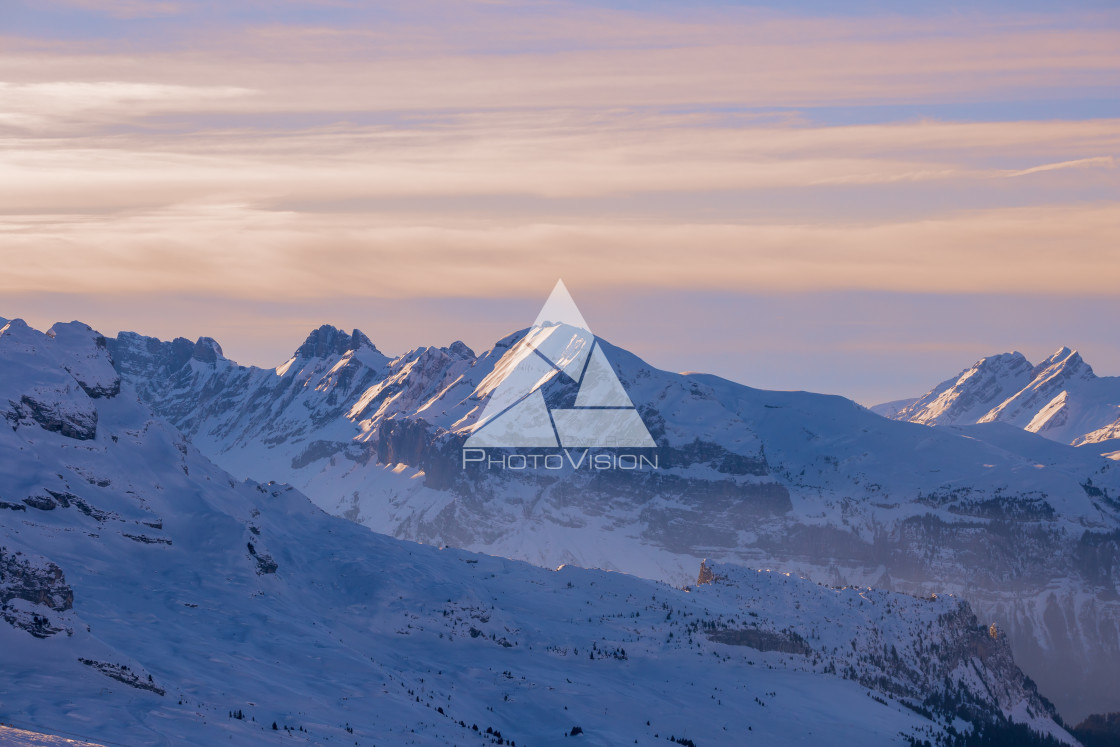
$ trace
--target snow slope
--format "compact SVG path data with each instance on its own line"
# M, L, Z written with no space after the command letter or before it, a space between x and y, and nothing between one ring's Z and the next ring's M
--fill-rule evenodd
M0 721L20 729L96 742L132 744L566 744L575 726L586 744L661 743L677 737L698 744L899 744L981 728L1026 738L1032 731L1073 743L1051 717L1052 710L1014 663L1004 634L977 620L964 600L949 596L923 599L864 588L830 588L778 572L706 564L694 589L685 590L619 573L565 567L555 572L512 560L403 542L322 512L292 487L237 480L208 460L171 425L151 413L128 382L117 388L100 336L78 324L56 327L47 336L13 322L0 330L5 426L0 435Z
M846 399L801 392L764 392L711 376L662 372L620 348L598 341L658 445L659 469L625 473L574 469L514 473L462 465L461 448L493 392L525 354L525 332L514 333L478 355L458 343L447 348L419 348L394 359L374 354L362 338L325 327L312 334L348 340L320 352L302 346L290 362L272 371L240 367L218 355L174 365L175 351L192 345L123 334L109 344L118 368L154 409L180 427L205 454L238 477L290 482L327 511L401 538L498 554L553 568L562 563L617 570L683 584L702 559L786 569L832 585L868 585L920 594L954 592L967 598L984 618L1005 629L1019 661L1071 718L1120 708L1120 628L1119 571L1110 560L1120 549L1120 466L1086 450L1072 448L996 422L957 431L886 420ZM546 397L559 402L575 396L573 384L562 376L548 376ZM1018 375L1014 357L998 368L978 373L978 380L999 381Z
M893 419L896 414L916 402L918 398L905 398L903 399L890 401L873 406L868 408L873 412L884 417Z

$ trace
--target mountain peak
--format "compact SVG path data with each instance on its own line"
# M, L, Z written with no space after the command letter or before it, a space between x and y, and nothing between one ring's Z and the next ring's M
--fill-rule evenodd
M912 403L897 410L887 417L930 425L948 425L966 422L974 422L1002 402L1008 391L1017 391L1028 384L1033 376L1031 363L1019 351L984 357L959 374L942 382Z
M61 334L68 334L99 337L100 335L90 326L77 320L66 323L60 322L55 323L45 334L49 337L54 338Z
M1014 351L1007 353L1002 353L981 359L980 364L986 361L993 362L999 361L1002 362L1017 363L1021 361L1027 361L1029 365L1028 359L1019 351Z
M1035 377L1045 374L1047 378L1057 374L1063 374L1071 376L1077 375L1087 378L1095 377L1091 367L1087 364L1076 350L1063 346L1036 367L1035 372Z
M22 318L18 318L7 320L0 328L0 335L18 335L26 333L26 331L31 329Z
M1055 353L1050 356L1050 360L1058 360L1067 358L1073 355L1077 355L1077 351L1072 349L1067 346L1061 346Z
M200 337L195 344L191 355L192 359L207 363L214 363L225 357L218 342L212 338L208 337Z
M466 360L474 359L477 357L473 350L463 342L457 340L450 345L446 350L451 356Z
M1103 434L1112 437L1117 405L1120 400L1120 377L1098 377L1075 349L1063 345L1039 364L1033 366L1020 352L1006 353L984 358L958 376L944 381L910 406L895 410L888 403L873 408L876 412L895 419L930 425L959 425L997 422L1010 424L1056 441L1078 445L1097 442Z
M354 329L350 335L340 329L328 324L324 324L310 333L303 344L295 351L295 357L302 358L323 358L335 355L341 355L364 346L377 350L367 336L358 329Z
M958 385L981 372L997 372L1009 369L1031 369L1032 365L1028 359L1021 353L1017 351L1002 353L982 358L961 374L957 380Z

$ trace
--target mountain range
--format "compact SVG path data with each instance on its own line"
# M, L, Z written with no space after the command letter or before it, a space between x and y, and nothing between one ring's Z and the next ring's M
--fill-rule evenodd
M562 472L495 470L462 462L462 449L489 397L515 362L526 355L525 329L477 354L461 343L386 356L364 334L324 325L312 332L287 361L273 369L239 366L211 339L164 341L127 332L105 342L116 369L144 403L179 429L200 452L239 479L277 480L294 486L326 511L398 538L520 559L549 569L564 564L621 571L678 585L690 582L701 559L756 568L775 568L831 586L869 586L920 595L952 593L967 599L980 617L1006 632L1017 660L1071 721L1094 712L1120 711L1120 609L1120 465L1084 448L1073 448L1002 422L932 428L884 418L842 397L758 390L709 375L663 372L604 340L598 341L657 445L659 469L627 472L566 467ZM574 397L574 382L556 375L549 396Z
M957 425L987 423L1006 423L1057 441L1087 448L1114 459L1120 459L1120 377L1099 377L1076 351L1064 346L1038 365L1032 365L1019 351L983 358L956 376L943 381L921 397L878 405L871 410L890 418L928 425Z
M259 372L230 365L212 341L160 343L124 334L115 342L78 323L56 325L44 334L15 319L0 328L0 494L0 736L16 744L39 732L95 743L154 744L567 744L574 736L589 744L674 743L960 744L965 737L1029 744L1074 743L1034 684L1016 665L1006 631L976 616L966 599L950 594L915 596L864 587L825 586L787 572L699 562L686 589L605 570L539 568L528 563L390 538L321 510L291 485L240 479L215 464L175 426L146 405L160 381L141 389L125 345L147 352L143 364L200 385L196 392L220 397L222 375L262 387L230 425L257 411L259 425L304 423L303 438L321 437L337 418L315 418L309 402L354 413L353 426L374 402L347 402L373 365L383 374L420 373L480 360L465 350L425 351L389 361L360 336L320 328L283 371ZM759 454L748 470L723 453L717 463L746 485L775 485ZM369 457L369 467L421 483L425 478L382 466ZM394 390L399 398L412 391L404 374ZM715 479L701 467L697 480Z

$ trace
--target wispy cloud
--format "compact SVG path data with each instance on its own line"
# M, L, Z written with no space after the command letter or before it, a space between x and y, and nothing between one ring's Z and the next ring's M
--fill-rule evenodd
M59 80L55 81L24 83L0 82L0 121L21 128L28 133L45 134L66 130L88 133L88 128L134 122L156 115L178 112L196 112L210 108L221 108L231 101L251 96L253 91L232 86L192 85L114 81Z
M965 124L925 122L839 127L776 126L766 123L729 126L703 118L660 116L623 111L602 114L589 123L570 111L477 114L411 122L270 129L219 127L180 133L174 122L123 132L78 135L64 129L45 139L23 134L10 137L0 156L0 202L6 211L134 210L160 205L238 202L262 208L278 205L336 212L332 204L375 198L467 198L490 195L572 199L635 195L784 190L808 187L943 184L959 191L976 184L993 190L992 183L1021 172L1004 168L1006 163L1036 162L1040 155L1074 163L1078 154L1120 149L1120 122L1113 120ZM242 100L241 89L156 89L135 106L174 107L191 96L217 103ZM95 108L119 101L116 87L107 87L87 105ZM62 113L71 117L85 106L77 96ZM1100 178L1115 184L1116 172L1102 169ZM1047 186L1036 178L1034 190Z
M115 18L127 19L154 18L182 13L187 7L184 3L159 0L45 0L48 4L81 9L105 14Z
M360 15L333 23L270 23L263 12L224 26L202 21L147 29L122 53L119 40L90 39L83 51L37 53L10 43L0 63L8 81L117 81L197 85L214 82L264 91L255 111L481 110L533 107L693 106L776 107L1008 99L1048 92L1062 98L1077 90L1094 90L1103 95L1118 82L1120 39L1116 15L1068 20L1058 27L1024 15L1014 19L985 17L837 19L784 17L730 10L697 12L683 17L555 4L533 12L510 12L469 3L421 3L415 6L385 4L380 15Z
M1111 156L1100 156L1045 164L1011 172L1008 176L1022 176L1037 173L1065 169L1077 169L1101 167L1112 169L1115 165L1115 159Z
M698 224L670 222L513 222L464 218L407 222L400 217L356 213L323 215L256 210L246 206L210 204L105 216L8 216L2 236L1 260L9 270L0 279L2 292L69 288L80 292L130 293L156 289L258 298L319 298L367 293L386 296L517 294L523 285L563 274L587 287L684 287L766 292L854 288L906 291L1110 293L1120 281L1116 251L1120 214L1110 205L959 212L914 221L793 225L780 223ZM1069 242L1070 225L1078 226L1076 243Z

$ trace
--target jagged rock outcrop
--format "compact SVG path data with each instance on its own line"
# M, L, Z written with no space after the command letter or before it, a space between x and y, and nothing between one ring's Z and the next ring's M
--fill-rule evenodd
M219 360L224 358L221 347L213 338L207 337L200 337L193 347L191 354L191 360L206 364L214 364Z
M52 610L61 611L70 609L73 604L73 591L66 583L62 570L56 565L44 559L34 559L17 552L13 553L5 547L0 547L0 604L5 604L14 599L22 599L32 604L45 606Z
M0 329L0 356L6 360L5 376L0 380L0 414L11 427L34 426L78 440L93 440L97 434L98 413L94 401L100 398L111 398L120 393L121 380L107 352L105 339L86 325L77 322L57 324L44 334L32 329L17 318ZM38 359L50 360L52 367L40 375L31 375L32 362Z
M32 421L47 431L60 433L61 435L79 440L90 440L96 438L97 428L97 410L84 394L80 394L67 386L61 389L38 388L29 393L21 394L18 406L10 410L9 421L18 426L21 422Z
M349 351L356 350L364 346L376 351L373 344L366 335L355 328L349 335L341 330L330 325L323 325L317 329L312 331L301 346L297 349L295 356L299 358L322 358L345 355Z
M120 393L121 378L113 366L111 356L106 355L108 340L88 326L79 322L54 324L46 334L54 343L51 347L62 366L75 380L86 394L93 399L114 397Z
M23 630L37 638L45 638L62 631L62 627L54 624L50 616L51 611L60 612L72 609L74 595L60 567L42 558L32 558L0 546L0 617L10 625Z

